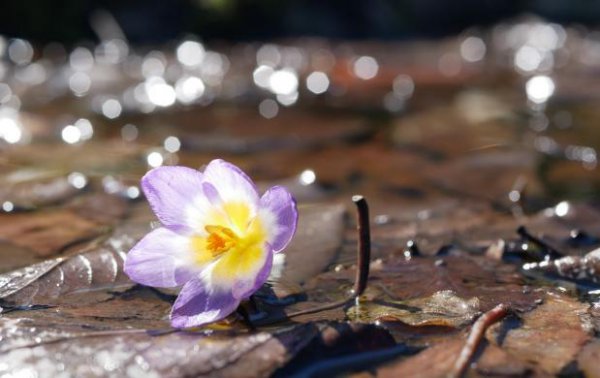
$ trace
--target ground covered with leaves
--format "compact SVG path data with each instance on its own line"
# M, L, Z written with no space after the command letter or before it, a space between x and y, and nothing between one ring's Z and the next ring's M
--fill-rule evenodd
M31 135L30 143L2 146L0 163L0 285L0 372L45 377L119 376L168 377L199 376L235 377L288 376L499 376L600 375L600 306L598 301L600 271L600 215L597 199L600 178L596 169L567 151L599 141L596 123L600 115L592 98L574 96L567 87L544 111L548 118L568 112L572 122L568 129L552 126L540 131L530 126L540 115L527 108L520 78L503 71L468 71L451 79L434 70L407 64L383 66L379 79L366 82L337 73L336 84L349 92L343 97L327 97L280 109L277 117L265 120L247 98L199 106L182 106L148 114L132 112L111 120L99 114L88 114L94 125L94 138L82 143L62 144L54 126L64 112L81 113L79 97L61 96L46 102L34 102L36 93L24 92L23 124ZM246 319L236 312L224 321L199 329L173 330L167 318L177 292L134 285L122 271L127 252L157 222L139 190L139 179L153 163L149 155L159 152L162 163L200 168L217 156L240 166L265 188L275 184L286 185L298 200L300 216L297 234L287 251L281 278L268 282L245 307ZM357 270L357 221L351 195L359 193L368 200L371 211L371 258L367 290L356 300L351 298ZM381 108L381 97L397 74L414 76L416 90L405 111L392 113ZM462 368L456 365L478 326L485 323ZM163 150L162 141L174 134L182 144L176 149ZM126 124L137 124L136 139L123 132Z

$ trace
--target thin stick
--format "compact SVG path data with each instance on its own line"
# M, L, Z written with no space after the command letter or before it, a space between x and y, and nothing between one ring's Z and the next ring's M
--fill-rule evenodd
M314 313L333 309L344 305L351 302L352 298L350 299L346 299L319 306L314 307L296 311L285 315L289 318L291 318Z
M357 208L357 230L359 235L357 249L357 270L354 288L353 291L355 298L361 295L367 287L370 265L370 249L371 245L370 238L369 214L367 201L362 195L356 195L351 197Z
M492 325L507 316L509 312L509 307L505 304L500 304L495 307L478 318L471 328L465 344L461 350L449 377L456 378L463 376L480 343L482 340L487 329Z

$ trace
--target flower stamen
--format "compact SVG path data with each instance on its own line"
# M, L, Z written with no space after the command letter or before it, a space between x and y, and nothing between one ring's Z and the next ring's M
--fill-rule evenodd
M231 229L221 226L212 225L208 225L204 228L209 234L206 240L206 246L209 252L215 257L219 256L233 248L238 242L239 238Z

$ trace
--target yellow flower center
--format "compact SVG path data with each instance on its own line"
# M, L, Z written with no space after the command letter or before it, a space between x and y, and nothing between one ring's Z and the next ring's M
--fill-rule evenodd
M209 218L210 222L203 228L206 232L205 236L194 236L191 241L194 254L194 260L200 265L204 265L219 259L218 264L213 271L213 277L225 277L251 273L261 266L264 259L263 249L267 234L263 224L258 217L252 215L248 206L242 203L228 203L223 205L222 210L213 212Z

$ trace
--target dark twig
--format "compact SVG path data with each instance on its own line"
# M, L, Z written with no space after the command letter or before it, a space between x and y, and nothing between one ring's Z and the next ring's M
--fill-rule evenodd
M319 312L333 309L344 305L351 302L352 298L348 299L345 299L330 303L306 309L300 310L287 314L285 315L289 318L292 318L300 316Z
M467 338L466 342L461 350L452 370L449 375L449 377L456 378L463 376L479 345L482 340L487 329L492 325L507 316L509 312L509 307L505 304L500 304L495 307L478 318L472 327Z
M287 320L304 315L306 315L334 309L351 303L354 301L354 298L349 298L321 305L288 313L283 313L277 316L258 320L252 323L258 326L264 326Z
M357 271L353 293L356 298L363 293L367 286L370 266L370 249L371 245L370 238L370 230L368 205L366 199L360 195L356 195L351 197L357 208L357 230L359 234L357 252Z
M560 252L542 240L531 234L529 232L524 226L518 226L517 232L522 238L534 244L548 252L545 258L548 259L557 259L565 256Z

